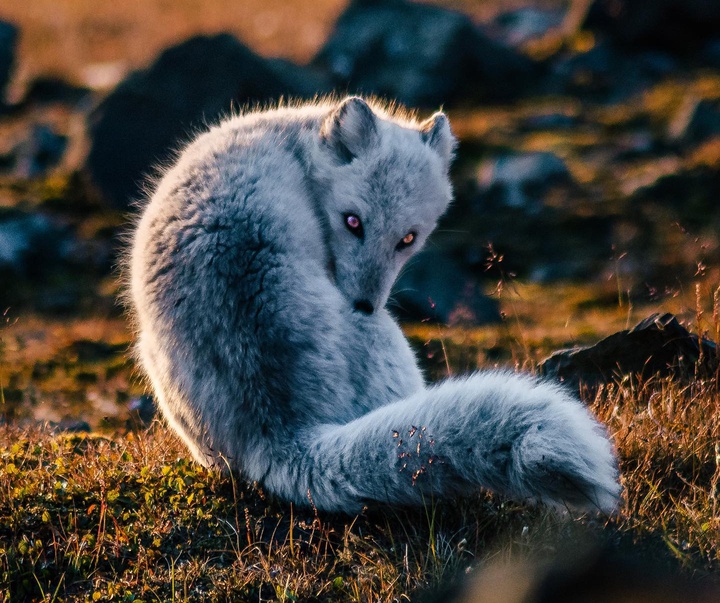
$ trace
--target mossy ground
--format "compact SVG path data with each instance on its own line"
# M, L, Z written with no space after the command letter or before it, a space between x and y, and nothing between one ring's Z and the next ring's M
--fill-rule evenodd
M182 444L159 422L139 430L117 425L91 434L57 433L47 429L6 425L0 429L0 589L6 601L293 601L408 601L424 590L455 579L493 560L519 555L551 555L579 544L596 542L634 552L661 565L678 566L695 575L716 572L720 566L720 516L717 509L720 427L717 379L651 379L643 384L630 380L603 388L587 402L609 431L618 448L625 492L622 510L616 517L553 512L484 493L458 501L429 501L421 509L371 508L355 517L331 515L277 501L241 478L203 469L192 462ZM477 333L418 326L408 330L419 346L444 355L440 371L460 372L486 340Z

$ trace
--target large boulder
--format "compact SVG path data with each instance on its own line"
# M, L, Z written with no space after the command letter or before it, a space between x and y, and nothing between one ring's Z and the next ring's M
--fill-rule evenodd
M5 91L9 82L15 59L15 48L18 32L17 28L13 25L6 22L0 21L0 110L5 104Z
M268 61L258 56L229 34L198 36L165 50L151 66L128 76L98 107L90 117L91 145L86 165L91 179L103 195L116 207L123 209L134 199L140 196L143 180L158 165L167 160L183 141L188 140L197 129L245 106L275 101L281 97L308 97L329 91L326 80L312 70L304 69L284 61Z
M646 379L655 375L693 376L700 360L704 369L713 372L717 369L718 351L717 344L687 331L672 314L654 314L637 324L634 328L616 333L591 346L557 351L542 362L539 368L542 375L554 378L577 387L582 384L591 388L631 375Z
M330 72L337 86L398 100L407 105L436 107L442 104L451 104L466 100L501 99L515 94L526 85L535 67L528 58L492 40L480 31L466 15L438 7L401 0L354 0L340 18L333 34L314 60L314 64Z
M601 31L620 43L629 47L645 46L683 53L697 49L710 39L720 37L720 3L716 0L594 0L589 10L584 26L591 29Z

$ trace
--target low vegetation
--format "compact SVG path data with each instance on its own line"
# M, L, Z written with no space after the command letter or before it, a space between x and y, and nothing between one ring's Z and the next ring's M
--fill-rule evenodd
M626 501L617 517L563 515L481 493L458 503L428 500L423 509L370 508L356 517L335 516L290 506L231 476L205 470L190 461L181 443L158 421L146 430L117 431L112 435L55 433L46 429L5 426L0 429L0 595L2 602L18 601L402 601L474 570L490 560L521 554L550 554L578 542L601 542L638 553L658 563L680 566L694 575L716 571L720 558L720 523L717 498L720 475L720 423L717 378L652 379L640 384L631 379L602 388L588 401L612 434L620 454Z

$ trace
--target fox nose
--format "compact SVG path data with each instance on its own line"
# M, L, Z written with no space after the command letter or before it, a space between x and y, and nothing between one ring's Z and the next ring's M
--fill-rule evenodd
M354 304L354 310L362 313L367 315L371 315L374 311L373 305L367 300L357 300Z

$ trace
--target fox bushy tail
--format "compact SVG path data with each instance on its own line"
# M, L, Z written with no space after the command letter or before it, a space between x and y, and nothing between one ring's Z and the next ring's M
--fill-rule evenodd
M447 381L380 408L343 425L323 425L298 433L299 457L285 463L277 462L264 481L269 489L286 498L303 504L311 500L319 509L355 512L367 503L420 504L430 496L446 496L486 488L518 498L586 510L611 511L617 507L620 490L617 467L611 444L589 412L577 401L556 386L507 373L487 373Z

